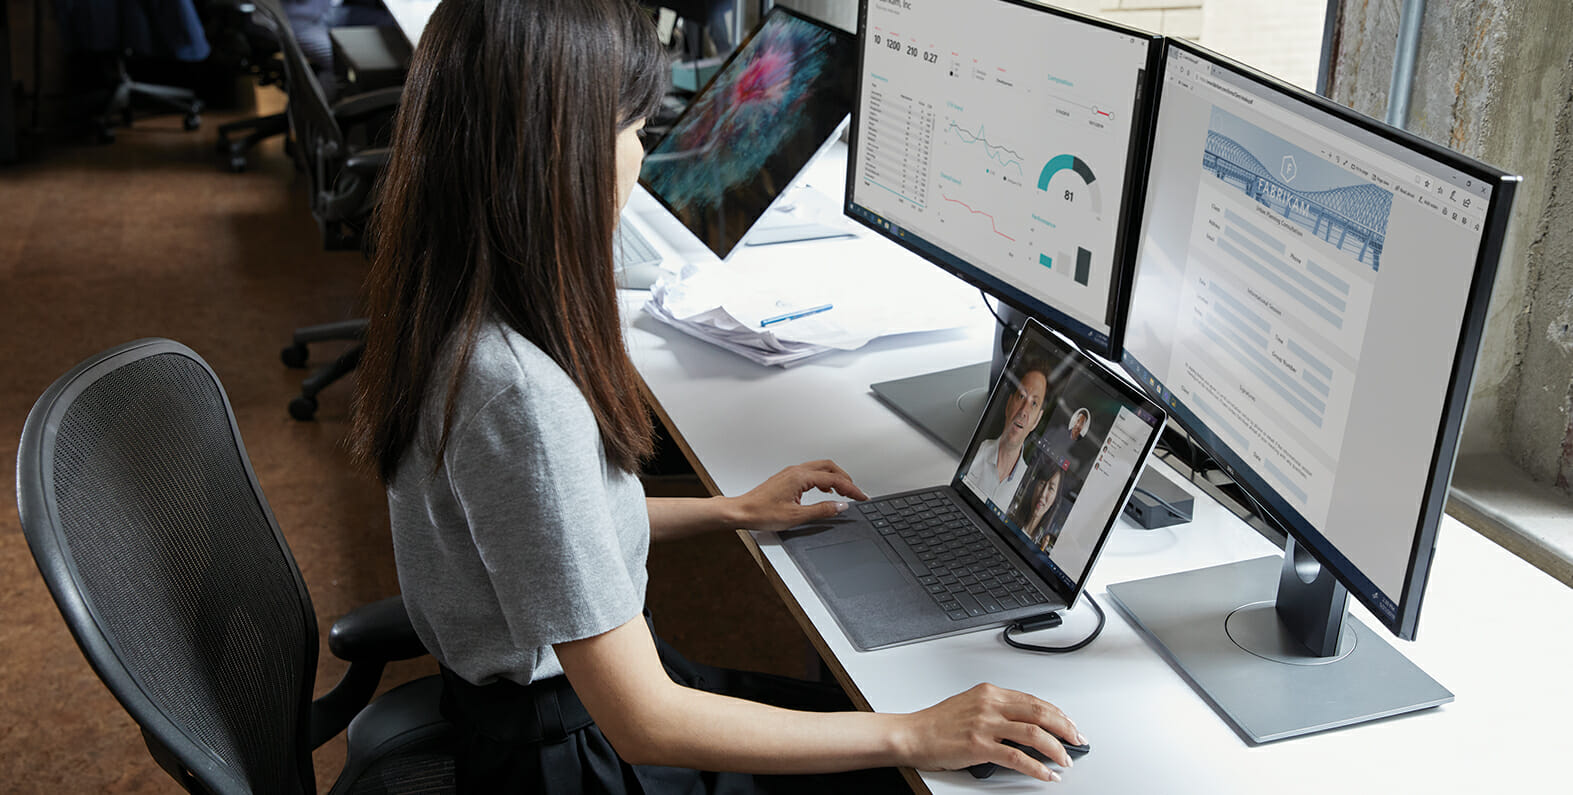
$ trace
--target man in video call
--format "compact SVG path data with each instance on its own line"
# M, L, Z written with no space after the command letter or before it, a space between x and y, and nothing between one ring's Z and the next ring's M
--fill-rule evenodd
M1002 510L1009 507L1028 466L1023 456L1026 441L1043 416L1048 387L1047 368L1029 364L1022 371L1005 403L1004 429L999 437L980 443L964 480L986 499Z
M1050 428L1041 436L1036 445L1040 455L1048 455L1063 469L1069 469L1071 447L1088 432L1091 419L1090 411L1084 407L1076 409L1066 426Z

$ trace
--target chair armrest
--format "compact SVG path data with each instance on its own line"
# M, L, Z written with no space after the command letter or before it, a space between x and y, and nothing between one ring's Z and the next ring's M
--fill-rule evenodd
M398 106L403 87L390 87L356 94L336 102L331 110L341 127L348 126L375 114L389 112Z
M349 662L366 662L404 660L426 655L427 651L414 631L400 596L393 596L358 608L340 618L330 629L328 641L329 649L336 657Z
M386 165L389 160L390 149L382 147L359 150L345 159L344 168L359 177L374 179Z
M428 653L411 625L400 595L359 607L337 620L329 631L329 649L337 657L352 663L331 691L312 702L310 716L310 744L315 749L343 731L355 716L370 703L387 661L411 659Z
M346 159L330 191L323 191L318 198L315 210L320 219L343 222L358 222L369 213L375 198L375 188L381 172L389 158L389 150L382 148L373 148L357 152Z
M309 719L309 734L310 748L315 749L345 730L354 717L371 702L385 665L383 659L352 663L333 689L311 703Z

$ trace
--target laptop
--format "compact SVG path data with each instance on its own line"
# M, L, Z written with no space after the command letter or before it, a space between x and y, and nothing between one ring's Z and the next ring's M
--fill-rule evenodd
M858 650L871 650L1001 625L1074 605L1166 422L1164 409L1106 367L1029 318L990 397L949 485L885 496L854 505L838 517L795 527L781 534L783 546Z
M751 242L766 242L760 235L769 234L778 242L848 234L845 230L802 223L749 234L761 221L816 156L833 146L851 111L857 85L856 35L777 4L689 104L645 158L639 183L717 256L725 260L747 235Z

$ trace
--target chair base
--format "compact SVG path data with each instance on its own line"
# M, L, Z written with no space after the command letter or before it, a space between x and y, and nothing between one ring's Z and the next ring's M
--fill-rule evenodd
M269 115L239 120L221 125L218 130L217 153L225 159L224 165L230 171L236 173L244 172L248 165L247 153L267 138L288 133L288 121L284 112ZM243 137L233 137L244 133Z
M291 345L281 350L281 359L288 368L304 368L309 358L308 344L325 341L346 340L357 343L332 361L316 369L302 381L301 393L290 401L288 408L291 417L300 421L312 421L319 406L317 396L321 391L350 373L356 368L365 349L361 342L368 322L363 318L300 328L294 333Z
M200 128L203 104L193 91L183 88L138 82L131 79L124 58L117 58L115 63L118 79L107 101L93 118L94 135L101 144L114 141L116 126L132 126L137 105L150 106L158 111L184 114L183 127L188 131Z

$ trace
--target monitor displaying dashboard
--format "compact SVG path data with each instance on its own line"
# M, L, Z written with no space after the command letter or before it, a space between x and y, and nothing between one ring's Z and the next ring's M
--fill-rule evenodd
M1189 45L1175 42L1167 49L1122 362L1247 492L1395 635L1413 639L1516 178Z
M847 171L846 214L1061 332L1090 351L1118 357L1135 216L1139 206L1151 96L1162 49L1160 36L1018 0L863 0L859 18L859 86Z

